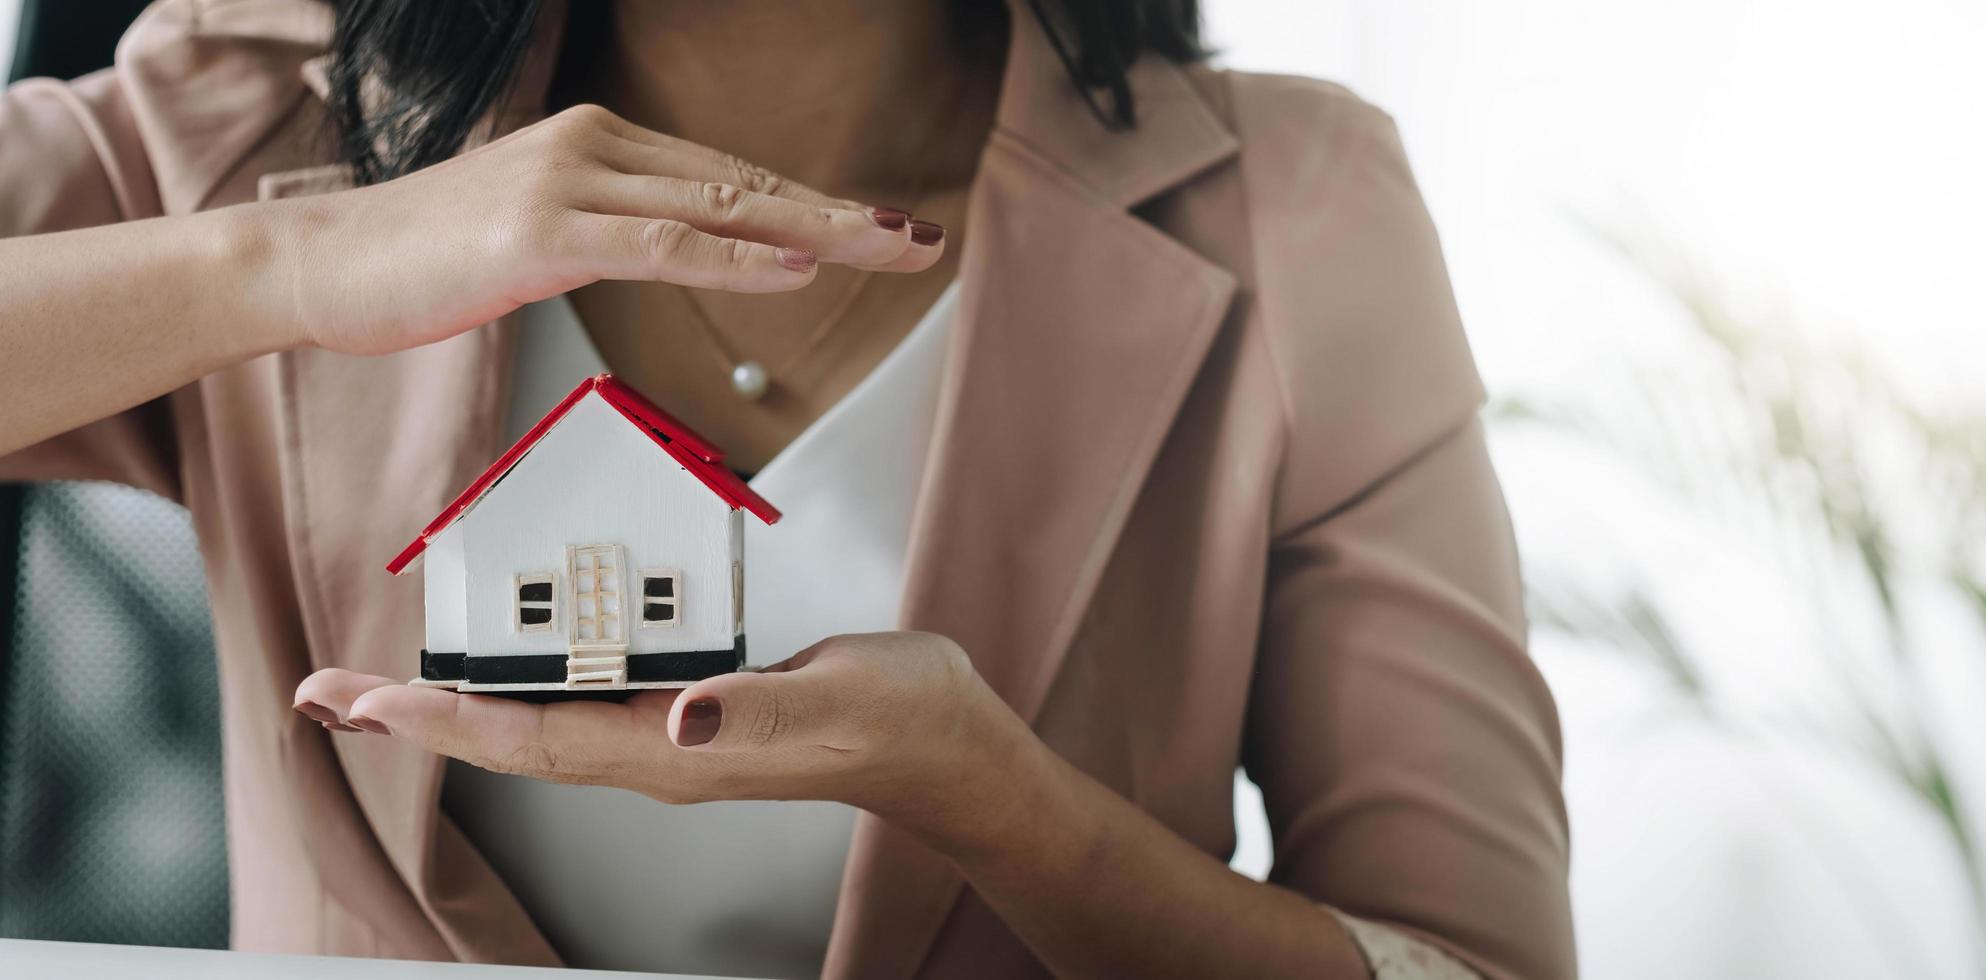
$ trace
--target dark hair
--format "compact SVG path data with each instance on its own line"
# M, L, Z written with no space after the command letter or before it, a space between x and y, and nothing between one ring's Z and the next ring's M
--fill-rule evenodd
M329 105L342 156L362 184L385 180L444 160L459 149L476 123L508 93L529 45L542 0L336 0ZM1103 124L1114 129L1135 126L1135 110L1127 76L1136 59L1149 52L1183 64L1201 58L1198 0L1028 0L1028 7L1043 26L1072 81ZM950 0L954 9L981 23L1000 0Z

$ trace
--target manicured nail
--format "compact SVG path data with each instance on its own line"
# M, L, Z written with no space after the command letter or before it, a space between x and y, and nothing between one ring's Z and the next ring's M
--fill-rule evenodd
M340 723L332 722L322 723L322 727L326 730L332 732L355 733L361 733L360 729Z
M391 731L386 725L376 720L353 714L347 721L349 725L369 733L384 735L390 735Z
M896 209L884 207L871 207L870 212L873 221L879 226L887 230L895 231L902 230L910 220L909 213Z
M336 713L325 707L309 700L300 700L293 705L293 709L309 718L324 724L338 724L339 720Z
M776 248L776 255L778 262L787 269L798 272L805 272L813 270L817 263L817 257L812 251L804 249Z
M677 742L682 746L694 746L708 743L717 735L722 719L722 708L717 700L710 698L700 698L687 703L682 714Z
M937 224L920 220L912 220L910 224L912 241L916 244L926 246L936 245L944 239L945 229Z

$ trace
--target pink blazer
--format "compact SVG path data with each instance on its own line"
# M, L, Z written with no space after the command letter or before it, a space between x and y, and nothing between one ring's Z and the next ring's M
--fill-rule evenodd
M1132 75L1141 124L1106 133L1075 94L1024 4L1018 4L998 119L971 198L957 340L946 372L931 472L916 512L903 626L949 634L1046 743L1210 854L1226 857L1235 842L1229 788L1238 764L1262 787L1275 839L1274 883L1444 946L1492 978L1573 975L1559 731L1551 696L1527 655L1518 561L1477 414L1482 395L1431 226L1389 117L1330 83L1141 62ZM556 956L485 861L437 808L442 762L382 739L333 738L289 709L292 688L316 667L409 675L422 641L422 586L380 567L498 453L515 325L507 318L435 346L375 359L301 350L260 358L0 461L0 478L121 480L185 502L203 548L220 658L235 947L254 950L549 964ZM71 83L24 81L0 97L0 235L28 234L318 192L348 183L328 158L322 76L330 10L314 0L164 0L123 39L115 67ZM944 858L866 814L855 831L827 966L833 977L1019 977L1043 970ZM491 122L498 132L539 116L559 18L551 16L512 108Z

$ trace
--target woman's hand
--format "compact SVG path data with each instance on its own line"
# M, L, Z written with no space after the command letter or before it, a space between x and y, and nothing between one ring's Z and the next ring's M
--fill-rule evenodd
M330 728L379 733L495 771L555 781L621 787L670 803L747 799L822 799L868 809L948 850L966 849L999 825L1008 809L1026 800L1011 784L1017 767L1045 748L979 677L962 651L944 637L918 633L880 633L832 637L764 671L719 675L685 689L641 691L622 703L579 701L536 705L499 697L408 686L391 679L326 668L309 676L296 691L296 709Z
M962 651L946 638L912 632L832 637L765 671L720 675L677 691L642 691L623 703L565 702L539 706L493 696L456 694L337 669L318 670L298 687L295 708L331 730L377 732L493 770L557 781L624 787L673 804L728 799L823 799L849 803L876 814L950 858L984 900L1059 977L1298 976L1369 977L1361 954L1340 922L1305 896L1245 878L1053 753L978 677ZM1228 796L1224 782L1203 789Z
M943 250L942 230L895 211L835 200L732 157L626 123L602 108L572 109L430 168L374 187L0 240L0 391L10 396L0 418L0 456L78 427L259 355L309 345L350 353L388 353L442 340L529 303L605 278L661 281L735 291L791 290L812 282L819 261L908 273L931 267Z
M928 269L942 254L942 236L928 244L913 243L908 214L831 198L726 154L638 127L597 106L579 106L414 174L378 185L248 208L266 235L271 267L257 295L270 321L293 331L273 346L310 344L349 353L386 353L441 340L524 305L603 279L652 280L741 292L791 291L812 282L819 261L904 273Z

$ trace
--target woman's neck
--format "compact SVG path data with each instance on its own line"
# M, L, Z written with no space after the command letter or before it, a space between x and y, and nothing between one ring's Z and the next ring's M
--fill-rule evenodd
M896 207L915 207L901 195L953 186L968 180L987 131L997 93L1004 21L958 27L950 18L955 5L929 0L747 0L716 3L626 1L615 4L586 94L642 125L726 152L825 191ZM970 50L961 50L960 35L972 37Z

